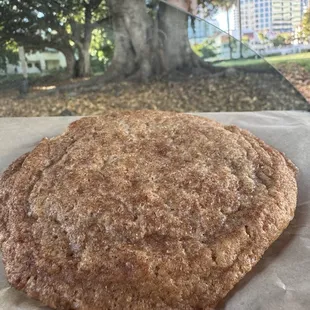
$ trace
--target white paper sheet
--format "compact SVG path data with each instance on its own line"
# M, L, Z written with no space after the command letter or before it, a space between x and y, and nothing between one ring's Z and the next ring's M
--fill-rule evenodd
M198 113L197 115L206 116L226 124L234 124L249 130L269 144L283 152L299 167L298 183L299 187L298 200L298 205L295 217L289 227L265 254L262 260L253 269L235 288L220 305L218 309L233 310L310 310L310 304L310 113L306 112L245 112L243 113ZM0 118L0 173L14 160L19 156L29 151L44 137L51 137L61 133L76 117L52 117L48 118ZM30 310L47 309L9 286L6 281L1 261L0 266L0 310Z

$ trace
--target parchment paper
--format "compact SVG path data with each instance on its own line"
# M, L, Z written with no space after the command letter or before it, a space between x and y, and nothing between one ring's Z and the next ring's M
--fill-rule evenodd
M196 115L207 116L226 124L234 124L249 130L268 143L286 154L300 169L298 180L299 188L298 205L295 217L289 227L265 254L258 264L235 288L220 305L218 309L233 310L310 310L310 304L310 112L246 112L244 113L200 113ZM71 117L54 117L52 118L0 118L0 173L4 170L11 162L24 153L31 150L43 137L51 137L61 133L69 123L77 118ZM0 310L28 310L47 309L9 286L5 278L2 262L0 262Z

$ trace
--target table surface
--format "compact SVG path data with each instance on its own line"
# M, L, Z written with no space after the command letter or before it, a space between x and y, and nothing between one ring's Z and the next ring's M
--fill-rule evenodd
M203 113L194 113L194 114L211 118L226 124L234 124L249 130L263 140L286 154L299 167L298 182L298 205L295 217L289 227L265 254L263 258L253 270L241 281L220 306L220 309L235 310L261 309L308 310L310 306L310 181L310 113L293 111L269 112ZM44 137L50 138L63 132L67 125L79 117L43 117L41 118L0 118L0 173L15 159L24 153L30 151ZM43 309L22 294L9 287L3 273L3 266L0 262L0 309L8 309L12 310L23 309Z

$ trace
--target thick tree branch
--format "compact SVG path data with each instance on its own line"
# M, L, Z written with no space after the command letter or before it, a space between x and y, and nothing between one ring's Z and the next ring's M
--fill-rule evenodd
M90 45L92 33L93 30L91 26L92 12L91 4L87 4L86 2L85 7L85 16L84 31L83 42L88 48L90 47L86 45Z
M112 16L110 15L108 16L107 16L96 21L91 24L91 27L93 30L99 28L106 28L107 26L111 26L112 28Z
M76 22L74 19L70 19L69 22L71 29L71 39L80 49L82 46L81 36L82 30L82 26L81 24Z

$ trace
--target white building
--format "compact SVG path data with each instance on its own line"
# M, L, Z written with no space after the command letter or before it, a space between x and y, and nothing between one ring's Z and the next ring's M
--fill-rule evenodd
M243 29L250 29L257 32L266 32L270 31L281 32L293 32L295 28L301 24L303 15L309 4L309 0L240 0L241 10L241 24ZM234 14L235 29L239 29L239 14L236 5L233 10Z
M303 14L307 12L307 11L310 7L310 0L302 0L302 8Z
M26 56L27 68L28 74L41 73L48 71L57 70L61 69L66 67L66 60L64 54L56 50L47 48L43 51L39 51L32 53L26 53L25 58ZM20 62L17 64L19 65L7 64L7 73L10 74L22 73L22 70ZM5 74L5 72L0 70L0 74Z
M299 26L302 22L303 11L302 4L303 0L272 0L272 30L276 32L293 32L295 28Z
M241 7L241 15L242 29L249 29L254 30L255 28L255 5L254 1L250 1L246 2L242 2ZM235 6L233 10L234 24L234 29L237 30L239 29L239 12ZM238 39L240 39L239 36Z

